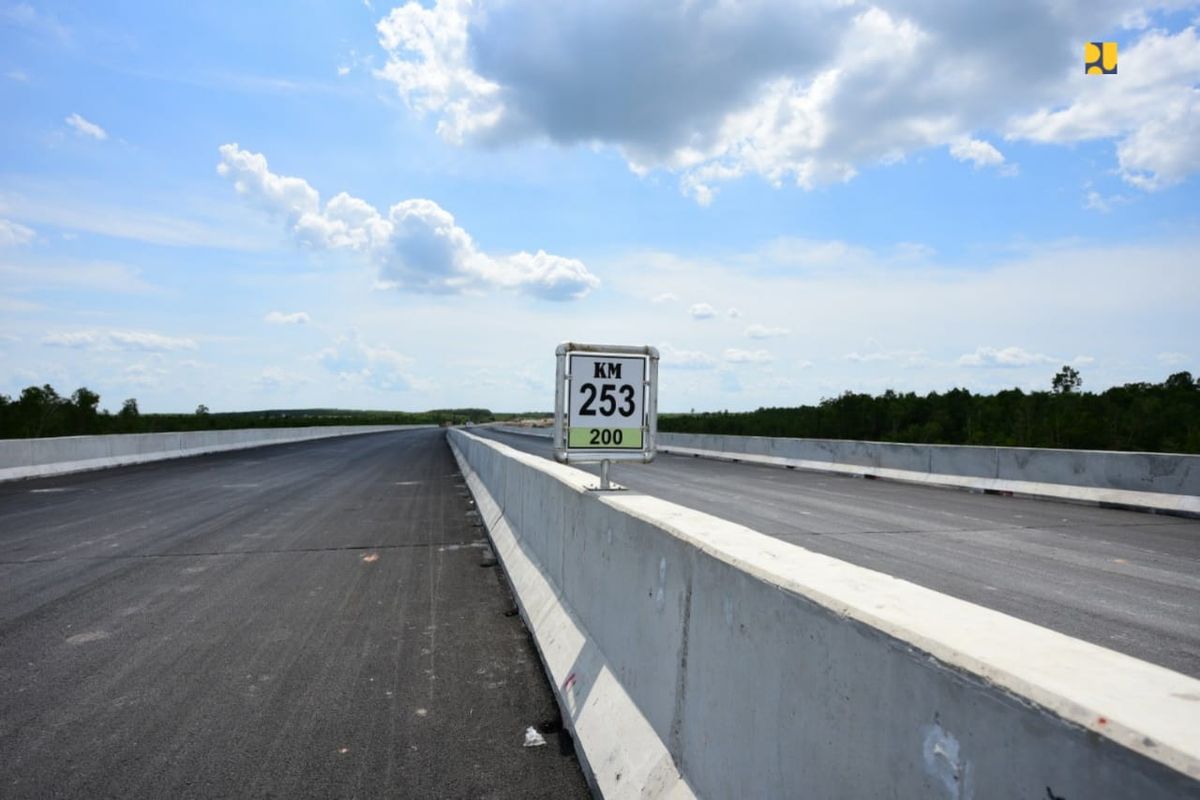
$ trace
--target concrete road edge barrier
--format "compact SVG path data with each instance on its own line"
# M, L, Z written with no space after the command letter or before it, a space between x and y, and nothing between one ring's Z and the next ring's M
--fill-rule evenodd
M547 576L543 567L511 526L502 509L502 491L498 500L451 437L449 442L509 580L522 617L533 637L567 726L571 730L585 775L596 793L607 798L661 797L682 800L696 797L680 775L666 747L618 681L608 663Z
M108 435L0 440L0 482L73 473L225 451L335 437L434 427L430 425L405 425L401 426L323 426Z
M594 783L606 797L695 795L712 798L750 796L994 798L1200 797L1200 681L900 580L805 550L723 520L645 495L589 492L594 476L455 429L449 434L496 544ZM675 772L665 771L664 750Z
M935 445L915 445L871 442L663 433L659 437L659 453L747 463L988 493L1037 498L1200 518L1200 455ZM551 434L540 430L497 426L498 431L545 438ZM799 458L794 454L802 452L822 458ZM1157 490L1128 488L1142 484ZM909 468L899 468L888 464L906 464Z

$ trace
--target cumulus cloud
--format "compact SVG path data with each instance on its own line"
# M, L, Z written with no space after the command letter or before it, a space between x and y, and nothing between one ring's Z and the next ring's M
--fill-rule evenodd
M1005 157L995 146L986 141L964 137L950 143L949 151L952 157L959 161L972 162L976 168L988 166L999 166L1005 162Z
M410 372L414 359L386 345L374 345L363 342L354 331L340 337L330 346L323 349L316 354L317 361L327 370L349 384L360 383L379 389L405 391L414 388L422 388L424 382L414 379Z
M667 342L659 346L660 356L660 363L664 367L695 370L710 369L715 368L717 361L703 352L678 349Z
M785 336L791 333L789 329L782 327L767 326L759 324L752 324L746 328L745 333L746 336L753 339L765 339Z
M530 139L615 145L638 173L661 168L679 173L681 189L702 203L712 202L717 184L749 175L808 188L851 179L863 166L892 162L921 149L946 147L954 158L979 166L1004 166L1004 154L979 134L990 130L1010 138L1060 142L1099 137L1117 140L1122 175L1146 189L1168 184L1199 169L1194 31L1171 34L1146 28L1150 11L1179 4L1169 1L1098 0L1089 4L1023 0L987 5L907 0L795 3L773 0L740 3L686 0L647 5L640 0L610 0L602 4L548 4L539 0L438 0L427 8L410 1L378 22L376 31L388 61L375 75L390 83L415 113L435 117L438 133L450 142L504 143ZM1120 27L1139 29L1121 56L1121 80L1083 82L1080 63L1081 31L1108 32ZM1120 107L1113 96L1134 101Z
M33 229L15 222L0 218L0 247L23 245L32 242L36 235Z
M714 307L707 303L695 303L689 309L689 315L695 319L707 319L715 317L717 313Z
M1074 93L1058 103L1015 118L1008 126L1009 137L1051 143L1069 143L1099 139L1117 139L1118 170L1124 181L1150 192L1172 185L1200 170L1200 92L1195 88L1200 81L1200 42L1193 26L1173 34L1158 30L1149 31L1120 53L1120 80L1063 81Z
M231 179L238 193L261 208L284 219L291 235L302 245L318 250L345 250L360 253L377 267L382 285L429 293L453 293L496 288L509 289L549 300L581 299L600 283L581 261L539 251L497 255L483 253L450 213L429 199L409 199L395 204L384 214L363 200L343 192L329 199L322 208L318 192L303 179L271 173L265 156L241 149L236 143L221 146L218 173Z
M107 132L100 126L86 119L77 113L73 113L63 120L80 135L96 139L102 141L108 138Z
M1018 347L1011 346L1000 349L985 347L979 347L974 352L960 356L957 361L959 366L980 367L1019 367L1042 364L1060 363L1060 359L1042 353L1032 353Z
M760 364L772 362L773 358L767 350L756 350L752 351L734 348L727 348L723 353L724 360L731 363L751 363Z
M678 296L673 293L667 292L658 294L650 301L655 304L661 304L673 302L678 302L679 300Z
M106 351L133 351L160 352L198 349L194 339L168 336L151 332L127 330L82 330L80 331L58 332L50 333L42 339L42 343L51 346Z
M300 325L307 324L311 321L309 316L305 311L286 313L278 311L271 311L264 317L264 321L270 324L283 325Z

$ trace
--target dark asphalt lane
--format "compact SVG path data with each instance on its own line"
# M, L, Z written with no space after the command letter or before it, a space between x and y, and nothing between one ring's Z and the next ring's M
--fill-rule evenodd
M718 516L788 542L909 581L1200 678L1200 521L1049 501L997 496L755 465L659 454L651 465L613 464L612 479L632 489ZM521 450L552 458L550 440L477 428L473 430Z
M549 733L546 747L523 747L525 727L558 719L556 707L531 641L519 620L499 570L482 566L484 537L442 432L429 429L292 444L41 480L0 484L0 798L357 797L587 797L587 787L565 737Z

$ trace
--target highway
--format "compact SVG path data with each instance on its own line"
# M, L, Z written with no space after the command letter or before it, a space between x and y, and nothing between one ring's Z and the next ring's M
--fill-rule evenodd
M651 465L613 464L612 480L640 492L706 512L796 545L909 581L1195 677L1200 677L1200 521L1041 500L999 496L660 453ZM546 458L553 458L549 439L477 428L470 431Z
M422 430L323 440L0 485L0 798L369 797L588 797L587 787L566 735L554 732L557 709L534 648L485 546L485 537L441 430ZM523 747L525 729L543 723L547 747Z

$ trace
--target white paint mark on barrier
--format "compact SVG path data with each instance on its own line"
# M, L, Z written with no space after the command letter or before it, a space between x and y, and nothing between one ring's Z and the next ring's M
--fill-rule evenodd
M970 779L970 764L960 757L960 748L958 740L938 724L924 726L923 757L927 774L939 780L946 789L946 797L952 800L972 800L973 790Z

